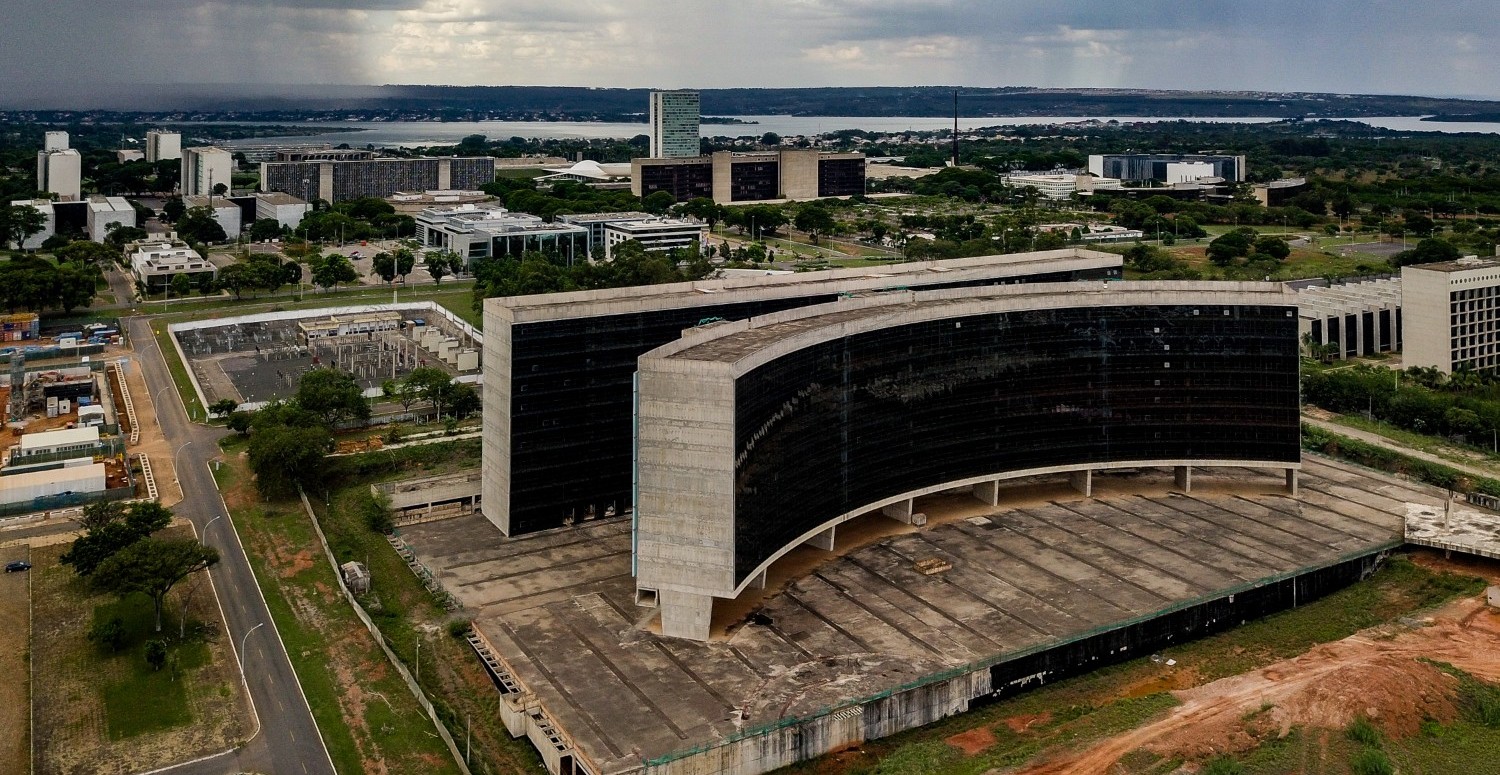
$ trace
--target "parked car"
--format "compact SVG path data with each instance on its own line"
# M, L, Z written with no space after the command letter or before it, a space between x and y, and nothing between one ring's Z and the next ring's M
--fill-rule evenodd
M32 566L29 562L21 561L13 561L6 564L5 568L5 572L9 573L14 572L28 571Z

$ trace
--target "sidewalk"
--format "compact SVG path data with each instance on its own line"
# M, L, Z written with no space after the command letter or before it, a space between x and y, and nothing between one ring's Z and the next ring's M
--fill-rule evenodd
M1429 453L1407 447L1398 442L1375 433L1354 428L1312 417L1304 413L1301 418L1304 423L1327 431L1351 438L1419 459L1452 468L1472 475L1489 478L1500 478L1500 468L1461 463Z

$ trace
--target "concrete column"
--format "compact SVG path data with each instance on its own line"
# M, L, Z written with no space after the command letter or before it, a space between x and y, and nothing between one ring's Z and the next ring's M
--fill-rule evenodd
M999 480L983 482L974 485L972 491L973 496L978 500L991 506L998 506L998 500Z
M1286 489L1289 495L1296 497L1299 491L1299 473L1297 469L1292 468L1288 468L1285 472Z
M1174 470L1175 484L1178 489L1185 493L1190 493L1192 479L1190 466L1176 466Z
M913 508L913 499L908 499L889 505L882 508L882 513L887 516L903 523L910 524L912 520Z
M751 586L761 589L765 589L767 584L768 572L764 570L755 578Z
M713 600L711 596L671 590L660 590L658 597L661 612L662 634L666 636L705 642L709 639Z
M1086 470L1070 472L1069 477L1069 482L1072 488L1087 497L1092 497L1092 469L1084 469Z
M815 535L803 543L827 551L833 551L835 543L835 527L829 527L829 528Z

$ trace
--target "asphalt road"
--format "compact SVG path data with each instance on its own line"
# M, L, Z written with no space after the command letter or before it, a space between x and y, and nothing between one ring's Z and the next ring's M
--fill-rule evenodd
M277 775L334 775L335 771L287 655L210 472L209 461L220 453L216 441L227 432L190 423L179 400L156 403L155 410L165 436L173 448L184 498L173 511L193 521L203 542L219 551L222 560L211 570L225 616L228 636L237 651L244 642L243 670L260 723L259 733L238 751L158 771L175 775L220 775L243 772L273 773ZM172 383L168 369L157 348L147 319L133 317L126 320L132 342L145 343L135 356L153 393Z

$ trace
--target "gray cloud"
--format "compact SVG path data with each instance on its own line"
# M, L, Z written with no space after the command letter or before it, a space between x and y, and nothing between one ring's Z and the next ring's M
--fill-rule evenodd
M16 91L63 94L92 85L122 83L409 83L712 87L895 84L1117 86L1494 95L1497 69L1484 51L1488 31L1500 27L1500 4L1439 0L1418 4L1388 0L1192 0L1027 0L364 0L56 0L46 4L13 0L0 33L0 70Z

